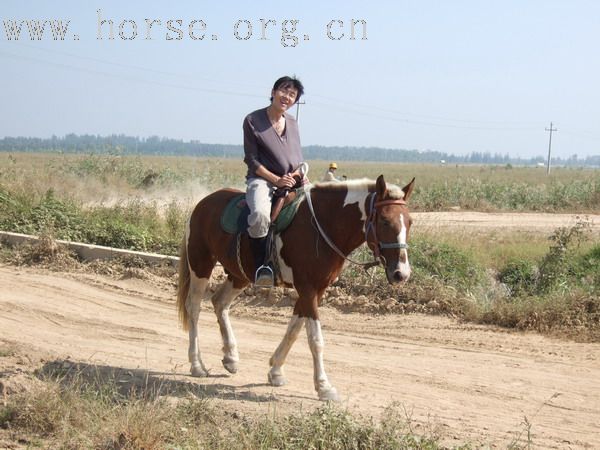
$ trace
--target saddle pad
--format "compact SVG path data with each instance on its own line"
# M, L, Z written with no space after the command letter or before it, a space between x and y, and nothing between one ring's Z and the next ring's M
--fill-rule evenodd
M234 197L229 201L222 214L221 219L221 226L224 231L231 234L245 233L248 227L247 219L250 213L245 198L244 192ZM279 233L286 229L291 223L305 194L304 189L301 188L296 190L296 198L288 205L282 209L275 221L275 232Z

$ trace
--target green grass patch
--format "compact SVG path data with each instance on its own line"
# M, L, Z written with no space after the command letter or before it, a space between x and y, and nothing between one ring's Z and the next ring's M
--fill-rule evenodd
M456 247L444 242L438 242L421 239L412 239L411 244L410 259L413 269L413 274L418 281L422 277L436 277L445 284L452 286L462 291L467 291L481 284L484 280L484 269L477 262L469 250Z
M28 193L11 191L0 185L0 229L8 231L37 235L47 234L59 239L76 241L93 244L140 251L149 251L173 255L177 255L187 211L176 202L171 202L166 209L165 217L161 215L157 206L134 199L111 207L95 206L86 208L75 200L57 198L52 190L48 190L44 195L38 196Z

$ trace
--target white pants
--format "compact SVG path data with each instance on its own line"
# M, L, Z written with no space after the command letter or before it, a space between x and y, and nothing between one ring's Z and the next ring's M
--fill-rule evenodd
M274 190L274 186L263 178L256 177L247 180L246 201L250 210L250 214L248 217L248 233L250 237L257 238L266 237L270 224L271 204Z

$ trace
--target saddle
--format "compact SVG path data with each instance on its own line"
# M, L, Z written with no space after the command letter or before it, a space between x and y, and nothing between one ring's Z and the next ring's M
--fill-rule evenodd
M282 190L276 190L273 199L271 211L271 223L273 224L275 233L279 233L285 230L291 223L305 194L304 189L301 187L286 193ZM247 219L250 213L244 192L230 199L221 216L221 226L224 231L230 234L245 234L248 226Z
M285 230L291 223L298 209L305 192L300 179L296 177L296 185L292 188L278 188L274 191L271 207L270 224L266 240L265 258L263 263L257 269L269 270L272 276L271 283L279 284L277 280L281 276L278 267L278 260L275 250L275 236ZM241 243L241 236L247 233L247 219L250 213L249 207L247 206L245 194L241 194L231 199L225 208L221 217L221 227L227 233L236 235L231 251L234 251L237 256L238 267L243 275L251 282L255 279L254 275L250 277L244 272L240 255ZM273 287L267 286L261 283L261 287ZM255 258L262 257L259 253Z

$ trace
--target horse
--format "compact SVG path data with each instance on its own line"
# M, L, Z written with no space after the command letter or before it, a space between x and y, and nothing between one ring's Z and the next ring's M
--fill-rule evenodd
M269 361L268 382L273 386L285 385L284 362L302 327L306 325L308 341L313 360L314 386L320 400L339 400L338 394L326 375L323 361L324 343L318 311L320 301L327 287L337 279L349 254L366 241L377 263L383 264L387 280L391 284L405 282L410 276L411 270L408 258L408 240L411 220L407 204L414 187L414 179L403 188L385 183L384 176L380 175L375 182L366 179L341 182L324 182L306 186L305 195L291 224L274 238L274 246L279 285L297 289L298 297L284 336ZM223 366L231 374L237 373L239 360L238 347L229 318L229 311L233 300L250 284L256 269L247 234L236 235L223 232L220 222L221 213L231 198L241 193L237 190L227 188L216 191L199 201L188 219L180 251L177 305L180 320L184 330L189 330L189 344L188 353L191 375L197 377L209 376L199 351L198 322L202 299L207 290L211 274L217 262L221 262L227 277L211 297L223 341Z

